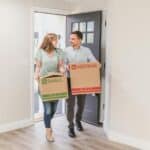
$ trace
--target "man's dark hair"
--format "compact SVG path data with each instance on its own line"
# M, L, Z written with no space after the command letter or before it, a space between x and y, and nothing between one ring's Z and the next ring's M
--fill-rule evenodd
M83 39L83 35L82 32L78 31L75 31L70 34L74 34L77 35L78 38L82 40Z

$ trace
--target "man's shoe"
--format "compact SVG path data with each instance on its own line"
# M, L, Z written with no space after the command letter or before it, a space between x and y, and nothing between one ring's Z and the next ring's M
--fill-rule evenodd
M80 121L77 121L76 124L77 130L80 131L84 131L83 127Z
M68 134L71 138L75 138L76 136L74 129L75 128L69 128L69 133Z

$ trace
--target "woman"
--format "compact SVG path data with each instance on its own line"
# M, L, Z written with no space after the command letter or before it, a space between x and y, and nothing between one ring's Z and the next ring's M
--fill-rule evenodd
M41 75L42 77L50 72L59 72L64 73L65 71L62 57L63 57L61 50L56 48L57 42L57 35L52 33L50 33L46 35L39 50L37 52L35 58L36 64L35 75L35 79L38 81ZM49 142L53 142L54 140L54 138L52 132L51 121L56 111L58 101L46 101L48 102L43 102L44 110L44 122L46 130L46 137Z

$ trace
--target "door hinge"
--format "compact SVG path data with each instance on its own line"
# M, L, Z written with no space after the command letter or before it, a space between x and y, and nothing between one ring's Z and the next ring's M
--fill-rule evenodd
M105 108L105 104L103 104L103 111Z
M105 28L107 25L107 21L105 19Z

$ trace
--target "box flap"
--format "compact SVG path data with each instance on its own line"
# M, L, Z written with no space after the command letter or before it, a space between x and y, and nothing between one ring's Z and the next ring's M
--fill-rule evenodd
M55 77L59 77L63 76L63 74L58 72L51 72L46 75L41 77L41 79L44 78Z

